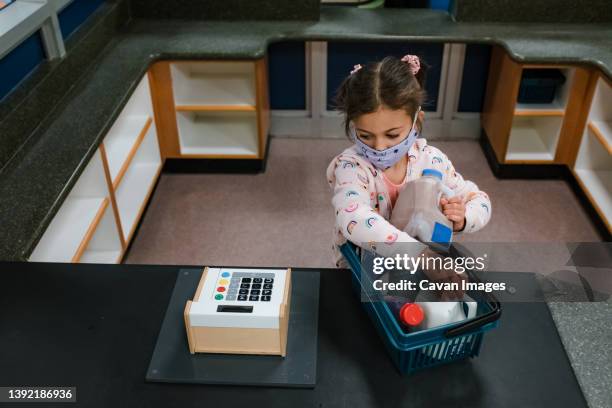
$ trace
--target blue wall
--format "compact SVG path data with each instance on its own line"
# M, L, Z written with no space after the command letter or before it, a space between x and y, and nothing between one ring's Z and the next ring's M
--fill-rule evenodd
M491 50L491 46L487 45L467 45L466 48L464 68L459 101L457 110L460 112L481 112L483 105L489 68Z
M433 9L443 10L445 11L449 11L451 2L450 0L430 0L429 3L429 7Z
M63 38L66 39L106 0L75 0L59 12L58 18Z
M426 110L436 110L444 44L401 43L395 42L388 43L348 42L328 42L327 108L332 110L332 99L338 86L355 64L380 59L388 55L404 56L407 52L421 55L430 66L426 87L429 99ZM306 72L305 43L296 40L271 44L268 51L269 65L270 101L272 109L290 109L301 110L306 109ZM458 105L458 112L481 112L483 104L489 67L491 49L489 45L470 45L466 46L465 62Z
M42 38L39 30L25 40L0 60L0 100L3 99L38 67L46 58ZM64 38L68 38L105 0L74 0L59 13L58 18L62 34Z
M305 42L290 41L292 42L284 42L274 43L269 46L268 53L268 60L270 91L270 105L272 109L302 110L306 109L306 93Z
M350 72L356 64L364 64L371 61L377 61L389 55L393 55L400 58L408 53L419 55L430 67L427 76L426 89L428 96L428 100L424 107L428 111L436 111L444 44L440 43L433 44L398 42L328 42L327 73L327 107L330 111L333 107L333 98L341 82Z
M32 35L11 51L0 60L0 101L7 95L39 65L45 58L45 53L42 38L39 30Z

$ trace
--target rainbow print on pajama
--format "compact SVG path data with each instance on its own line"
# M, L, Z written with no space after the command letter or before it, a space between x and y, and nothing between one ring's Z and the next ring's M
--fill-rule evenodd
M368 179L362 175L361 174L357 174L357 177L362 183L367 185L368 183Z
M358 203L354 202L356 203L352 203L347 207L345 209L346 212L351 212L355 211L358 207Z
M368 228L372 228L372 227L376 221L376 217L371 217L366 220L366 224Z

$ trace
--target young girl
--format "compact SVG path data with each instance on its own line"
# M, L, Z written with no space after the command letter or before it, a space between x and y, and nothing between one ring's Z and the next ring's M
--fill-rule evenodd
M423 126L424 113L421 109L425 98L424 86L425 70L417 56L407 55L402 58L387 57L380 61L362 66L357 64L341 85L336 96L337 107L344 115L345 133L354 144L333 159L327 170L327 179L333 190L333 204L336 216L334 247L336 267L348 267L338 248L348 240L359 246L372 250L383 256L392 256L399 251L400 243L419 242L405 232L396 228L388 221L399 192L405 183L420 177L423 169L434 168L443 172L443 183L455 191L455 196L449 199L442 198L440 204L444 214L453 224L454 232L475 232L487 225L491 215L491 204L487 194L479 190L476 184L466 180L456 171L447 156L418 136ZM420 253L426 246L414 244Z

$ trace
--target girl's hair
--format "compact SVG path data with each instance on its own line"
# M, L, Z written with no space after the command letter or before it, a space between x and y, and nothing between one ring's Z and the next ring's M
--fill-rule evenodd
M420 70L414 75L411 70L409 64L393 56L388 56L380 61L368 63L345 78L336 93L334 101L335 108L344 114L344 124L346 136L350 137L349 123L361 115L374 112L383 106L393 110L404 109L409 116L413 117L418 107L423 105L427 94L424 89L426 72L429 67L420 59Z

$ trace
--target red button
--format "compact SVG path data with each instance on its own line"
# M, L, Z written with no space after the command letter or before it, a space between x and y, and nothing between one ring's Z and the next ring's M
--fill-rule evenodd
M220 292L225 292L226 288L221 286L217 288L217 291Z
M418 304L412 303L407 303L402 306L399 314L400 318L404 324L411 326L417 326L423 321L424 317L424 312L422 308Z

